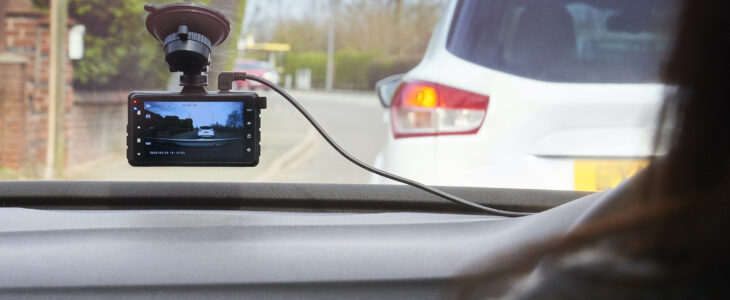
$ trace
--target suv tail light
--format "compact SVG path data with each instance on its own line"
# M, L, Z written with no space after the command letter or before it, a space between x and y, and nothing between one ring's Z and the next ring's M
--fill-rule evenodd
M420 82L403 82L395 93L390 107L392 128L395 138L464 134L474 134L478 132L485 118L490 96L481 95L434 83Z

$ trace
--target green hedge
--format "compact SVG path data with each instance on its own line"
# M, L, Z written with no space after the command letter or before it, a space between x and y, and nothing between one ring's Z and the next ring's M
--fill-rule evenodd
M299 53L289 53L286 58L285 69L285 73L291 75L294 79L296 70L302 68L310 68L312 72L312 77L311 79L313 88L323 88L325 84L327 54L324 52L303 52Z
M373 63L380 55L376 53L351 51L347 50L343 50L335 53L335 77L334 84L336 89L361 90L369 89L368 76L369 70L373 65Z
M420 57L405 58L381 56L372 61L367 68L367 89L374 89L375 83L381 79L392 75L405 73L412 69L421 61Z
M351 50L340 50L335 53L335 78L334 89L363 90L372 90L378 80L394 74L404 73L411 69L419 62L421 58L402 58L386 56L376 52L359 52ZM285 66L285 74L290 74L294 79L296 70L302 68L310 68L312 72L312 88L324 88L327 56L326 52L302 52L298 53L287 53Z

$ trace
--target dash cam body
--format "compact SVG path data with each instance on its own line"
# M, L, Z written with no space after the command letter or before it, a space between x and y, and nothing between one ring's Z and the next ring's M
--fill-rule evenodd
M266 98L259 96L255 93L218 93L192 94L161 92L132 92L128 98L127 156L130 165L137 166L257 166L260 154L260 110L266 107Z

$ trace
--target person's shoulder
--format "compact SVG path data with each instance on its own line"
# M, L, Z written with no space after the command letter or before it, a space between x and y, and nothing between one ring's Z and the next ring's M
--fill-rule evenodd
M576 251L555 257L546 257L532 273L517 282L504 298L509 299L580 299L588 297L596 299L611 299L644 298L636 296L642 295L651 298L657 296L650 283L655 281L662 276L663 271L661 265L647 259L628 256L617 250L621 241L615 240L605 240L596 245L582 248Z
M650 178L653 172L657 172L661 166L661 162L653 162L650 166L638 172L632 177L625 180L616 187L602 192L595 197L591 205L575 222L572 227L571 231L574 231L584 226L590 226L595 223L612 217L624 215L641 207L647 203L647 192L650 188Z

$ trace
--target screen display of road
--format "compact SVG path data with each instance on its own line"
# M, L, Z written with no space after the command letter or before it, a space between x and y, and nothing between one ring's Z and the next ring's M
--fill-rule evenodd
M138 115L143 116L137 126L141 126L141 136L137 138L139 143L144 145L144 153L149 159L182 160L235 159L243 157L245 152L244 143L244 102L182 102L146 101L137 107L140 111Z
M176 156L194 159L202 159L214 157L221 158L237 158L242 157L244 151L243 144L243 103L239 102L168 102L146 101L142 113L144 117L143 126L145 151L148 156L164 156L168 158Z

